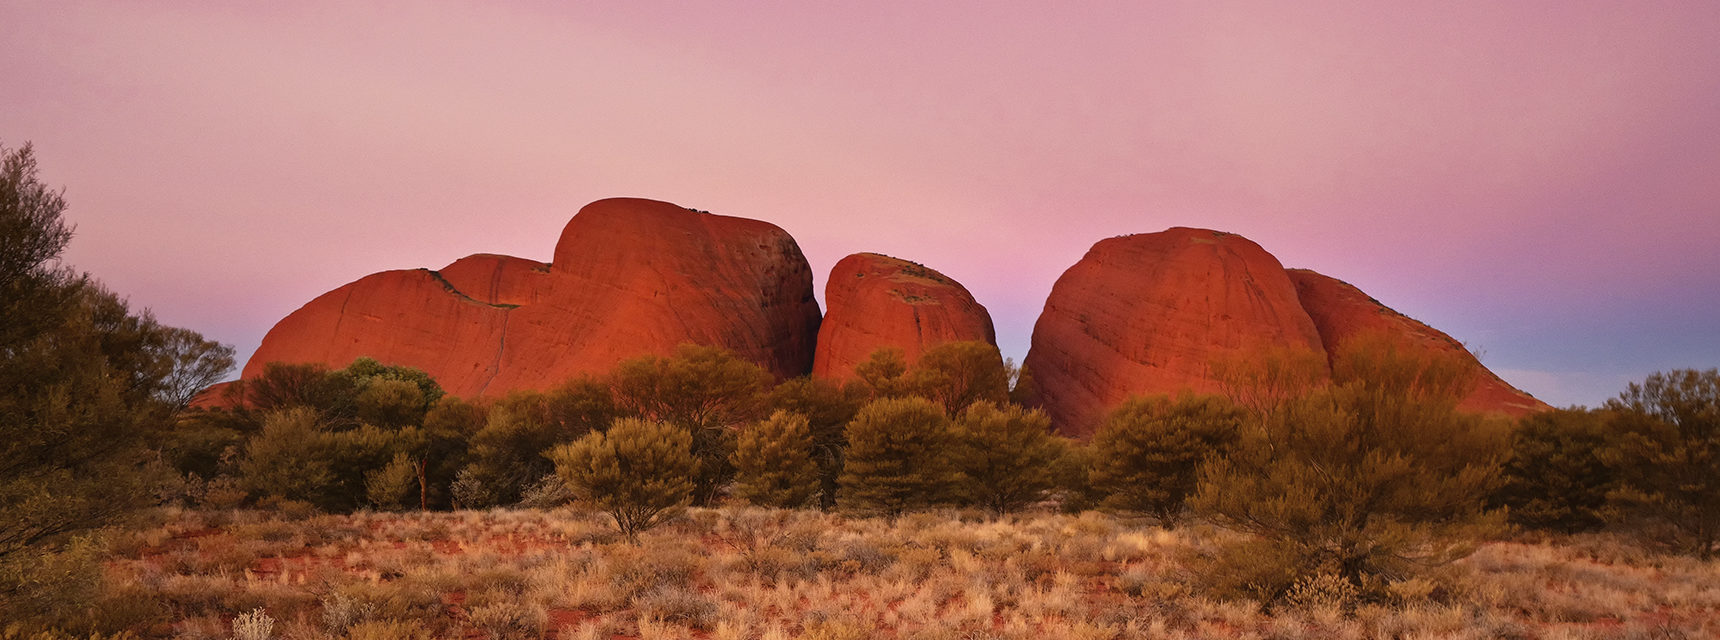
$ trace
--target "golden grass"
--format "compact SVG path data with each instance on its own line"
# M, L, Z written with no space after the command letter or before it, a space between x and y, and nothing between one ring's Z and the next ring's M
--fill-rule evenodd
M1486 544L1468 560L1421 579L1392 585L1394 603L1345 602L1341 591L1310 584L1306 597L1272 610L1255 603L1204 598L1179 558L1228 534L1198 527L1167 531L1092 513L1076 516L1037 514L992 521L947 513L919 513L891 520L737 507L695 510L629 546L597 515L572 510L330 515L282 519L265 512L167 512L161 526L120 535L106 564L110 587L159 612L156 622L135 630L143 637L228 638L270 627L270 637L312 640L343 638L701 638L765 640L861 638L972 639L1281 638L1720 638L1720 564L1648 553L1619 539L1597 535L1543 542Z

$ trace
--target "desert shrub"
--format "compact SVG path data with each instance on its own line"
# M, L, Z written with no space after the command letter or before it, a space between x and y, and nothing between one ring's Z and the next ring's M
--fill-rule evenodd
M482 491L472 491L465 487L455 496L463 508L482 508L516 503L529 485L545 475L555 472L554 465L544 454L555 446L572 441L583 434L567 434L549 419L548 405L543 394L532 392L515 392L490 407L484 427L472 436L468 463L455 482L482 487Z
M348 640L427 640L431 637L430 632L423 627L421 623L406 621L390 621L368 621L355 624L348 628L344 637Z
M699 463L692 454L692 436L684 429L662 423L633 418L617 419L607 433L590 433L571 444L556 448L549 454L558 474L578 497L610 515L622 533L636 543L639 532L657 525L683 508L690 500Z
M756 505L795 508L807 504L819 491L819 469L814 459L814 445L808 419L804 415L779 410L769 418L748 426L739 434L732 461L736 471L735 495Z
M611 590L624 600L630 601L646 593L663 588L691 588L704 565L703 550L693 547L670 545L646 549L633 544L600 547L603 565Z
M550 509L564 505L572 501L577 497L560 476L553 474L541 477L538 481L531 484L523 493L518 505L525 508L540 509Z
M476 607L469 612L469 618L472 625L486 633L488 637L494 640L523 640L541 638L548 623L548 614L541 606L514 601L503 601Z
M621 362L610 374L616 405L625 414L674 425L688 431L692 435L691 451L699 463L694 481L693 504L708 505L734 478L734 469L729 460L735 448L735 429L765 417L768 390L773 381L770 372L719 347L681 344L672 357L645 356Z
M419 495L419 485L418 462L411 454L402 452L397 454L387 465L366 474L365 485L366 495L370 504L382 510L398 510L406 506L411 499Z
M869 400L907 396L912 392L911 382L907 376L908 366L905 354L902 349L895 347L883 347L870 354L867 361L855 366L855 376Z
M1522 418L1512 436L1512 455L1503 468L1501 485L1492 498L1494 505L1507 507L1510 521L1526 527L1572 533L1595 530L1604 526L1609 494L1618 489L1617 473L1603 459L1616 448L1613 415L1605 411L1568 409L1541 413Z
M1055 463L1063 454L1064 442L1051 434L1049 418L1037 410L1030 411L1014 405L999 406L989 401L983 400L969 404L951 428L955 446L950 456L958 473L957 492L964 502L986 508L996 515L1020 509L1044 498L1055 485Z
M786 411L806 416L812 444L812 458L818 467L819 483L818 501L820 507L828 510L836 505L837 484L841 471L844 452L846 448L845 428L865 402L867 392L865 386L856 382L842 385L820 378L800 377L785 381L772 390L769 402L774 411Z
M0 565L0 630L12 625L15 629L38 631L55 629L77 634L120 631L135 623L144 624L160 613L146 608L133 607L121 612L131 616L116 615L103 609L112 607L112 599L102 574L103 546L95 537L83 535L51 548L40 548L28 556ZM145 600L143 604L153 607L154 603Z
M866 405L847 428L848 447L840 480L839 504L844 508L866 513L893 515L950 501L957 476L945 456L952 444L949 421L940 405L922 398L884 398Z
M1203 460L1224 456L1235 442L1246 413L1221 396L1183 396L1175 399L1165 396L1131 399L1112 412L1093 437L1089 483L1103 507L1115 511L1151 514L1166 522L1174 522L1183 510L1187 497L1193 492Z
M457 478L460 471L469 461L469 450L473 436L485 426L488 417L484 409L451 396L444 396L433 405L425 415L422 426L424 440L422 449L416 452L424 493L419 498L427 508L446 508L453 505L451 485Z
M985 342L975 341L958 341L939 344L921 354L908 373L907 383L910 394L930 399L940 404L949 415L954 416L975 402L1005 403L1008 399L1010 374L997 347Z
M1642 384L1632 383L1626 391L1606 405L1616 413L1620 430L1616 449L1608 454L1609 461L1619 472L1622 486L1611 498L1621 520L1651 539L1706 560L1713 557L1720 534L1720 369L1684 370L1652 374Z
M1095 454L1090 442L1066 440L1058 458L1054 460L1050 468L1054 485L1053 489L1060 511L1072 514L1097 509L1102 496L1092 485L1091 476Z
M1334 369L1335 385L1290 401L1245 431L1231 457L1211 461L1203 471L1193 506L1218 525L1250 535L1225 544L1202 564L1204 574L1219 594L1268 601L1281 600L1296 583L1323 574L1337 576L1368 598L1383 598L1386 584L1413 577L1424 567L1443 564L1471 553L1475 541L1498 530L1504 515L1484 507L1508 450L1508 425L1456 411L1473 369L1460 355L1423 349L1377 337L1357 337L1340 346Z
M718 608L715 602L695 589L678 586L666 586L655 589L633 599L632 605L641 617L646 619L672 623L700 630L710 631L717 618Z
M264 418L262 431L247 444L245 455L238 465L244 486L253 494L301 499L322 503L334 502L336 479L332 466L326 429L319 413L311 408L302 406L272 411Z
M341 590L334 590L323 596L320 601L322 607L321 618L324 629L333 635L343 635L354 626L371 619L376 614L376 605L353 596Z
M370 381L357 393L354 399L356 417L361 422L387 428L397 429L421 424L431 404L419 386L408 380L380 378Z
M268 640L272 637L275 622L262 607L249 612L241 614L234 619L232 623L233 636L235 640Z

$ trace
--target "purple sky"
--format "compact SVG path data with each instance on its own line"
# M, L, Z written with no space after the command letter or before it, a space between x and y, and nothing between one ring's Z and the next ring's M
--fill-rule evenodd
M1051 283L1097 239L1182 225L1234 231L1259 242L1286 264L1331 274L1471 345L1496 373L1554 405L1597 404L1657 369L1720 366L1720 3L1587 1L1414 3L721 2L702 9L677 2L555 3L298 3L19 1L0 3L0 142L35 142L43 180L65 187L77 233L66 258L166 321L235 345L246 358L272 323L320 293L380 269L441 266L471 252L498 252L546 261L563 224L583 203L609 196L638 196L777 223L797 238L820 278L845 254L870 250L922 262L960 280L993 312L1003 352L1020 360Z

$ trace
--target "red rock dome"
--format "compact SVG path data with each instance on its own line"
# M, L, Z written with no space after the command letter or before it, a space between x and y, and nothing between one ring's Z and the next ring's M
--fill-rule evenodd
M340 368L361 356L422 369L458 396L499 395L515 389L546 389L578 375L606 372L619 361L644 354L668 355L681 342L723 346L783 377L805 374L810 369L820 316L808 264L791 236L776 226L759 221L696 212L668 203L639 199L609 199L587 205L566 225L550 265L512 257L480 254L458 260L440 272L421 269L376 273L322 295L276 324L243 370L243 377L258 375L266 362L317 362Z
M1089 436L1106 413L1132 395L1219 391L1212 367L1216 361L1270 346L1293 346L1322 352L1321 336L1299 301L1295 288L1279 261L1253 242L1237 235L1203 229L1173 228L1163 232L1116 237L1099 242L1057 280L1034 329L1023 371L1031 381L1031 400L1046 410L1059 430L1073 436Z
M902 349L910 365L926 350L944 342L981 341L995 345L995 333L990 315L961 284L934 270L909 261L871 253L847 255L833 267L826 288L828 311L819 330L813 375L841 380L852 377L855 367L880 348L893 347Z
M1293 269L1288 271L1304 307L1312 319L1329 351L1334 351L1350 337L1365 333L1378 332L1409 338L1409 342L1431 350L1459 353L1474 365L1479 375L1474 388L1460 404L1460 408L1471 411L1519 416L1551 409L1548 405L1511 386L1481 365L1463 345L1446 334L1384 306L1353 285L1309 270Z

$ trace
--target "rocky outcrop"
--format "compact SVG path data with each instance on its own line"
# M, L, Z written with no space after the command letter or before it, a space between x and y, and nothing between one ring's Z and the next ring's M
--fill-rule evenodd
M1116 237L1099 242L1057 280L1035 326L1024 366L1030 401L1044 408L1060 431L1073 436L1089 436L1107 411L1133 395L1219 391L1213 363L1276 345L1322 351L1322 338L1297 296L1297 290L1276 258L1242 236L1203 229L1173 228L1164 232Z
M1463 345L1446 334L1388 308L1352 285L1310 270L1293 269L1288 272L1304 308L1313 320L1328 351L1333 352L1349 338L1366 333L1382 333L1406 339L1409 343L1431 350L1459 354L1473 364L1477 372L1474 389L1460 403L1460 408L1471 411L1519 416L1550 409L1548 405L1513 387L1482 366Z
M566 225L549 264L484 253L463 258L438 271L420 269L375 273L314 299L275 325L244 369L243 377L256 376L266 362L314 362L340 368L360 356L423 369L452 394L468 397L550 387L574 376L606 372L621 360L645 354L667 355L681 342L723 346L785 378L810 370L820 317L808 264L791 236L770 223L692 211L668 203L637 199L608 199L587 205Z
M915 263L870 252L847 256L833 267L825 289L828 311L819 330L813 375L841 380L852 377L855 367L880 348L893 347L902 349L910 365L926 350L939 344L958 341L981 341L995 345L995 333L990 315L963 286L939 272Z

